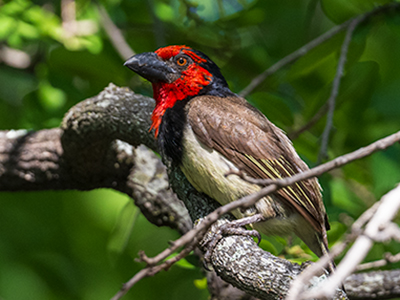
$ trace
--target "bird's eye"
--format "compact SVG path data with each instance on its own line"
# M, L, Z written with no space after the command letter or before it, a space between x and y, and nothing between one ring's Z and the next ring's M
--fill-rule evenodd
M187 59L183 57L179 57L177 60L177 64L180 66L185 66L187 63Z

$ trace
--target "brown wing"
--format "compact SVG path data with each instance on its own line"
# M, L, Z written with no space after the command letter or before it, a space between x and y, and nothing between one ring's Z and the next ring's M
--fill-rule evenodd
M199 140L210 148L217 150L250 176L254 178L277 178L288 177L308 169L307 165L299 158L293 147L291 142L282 131L270 122L264 115L242 98L238 97L229 97L223 98L211 96L200 96L192 99L187 105L188 121ZM323 233L323 224L328 227L325 210L321 197L320 188L316 179L309 179L281 189L276 193L280 198L296 209L314 227L317 232Z

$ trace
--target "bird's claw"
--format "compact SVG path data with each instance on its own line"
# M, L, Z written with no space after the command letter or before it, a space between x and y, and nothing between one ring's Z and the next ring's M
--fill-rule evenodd
M208 241L206 249L207 249L204 255L203 260L203 266L207 271L211 271L209 267L211 265L211 256L218 242L225 236L231 235L235 235L248 236L257 238L257 245L259 245L261 241L261 234L256 230L247 230L244 226L249 224L243 219L238 219L240 220L231 221L222 225L217 227L215 232L212 238Z

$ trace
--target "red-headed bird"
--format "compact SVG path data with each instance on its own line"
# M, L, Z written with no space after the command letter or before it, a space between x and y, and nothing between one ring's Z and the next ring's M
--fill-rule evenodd
M186 46L167 46L156 51L135 55L125 62L126 66L152 83L156 106L152 115L152 123L161 153L179 166L189 181L198 191L206 194L223 205L260 190L259 186L250 183L237 176L225 176L229 171L234 170L243 172L252 178L267 178L274 179L288 177L309 169L299 157L286 135L266 118L261 112L230 90L217 65L203 53ZM234 216L239 219L255 214L262 216L263 221L251 225L257 230L267 235L285 235L294 233L303 240L314 253L320 257L328 251L326 231L329 227L318 181L314 178L295 183L259 200L253 209L245 212L238 210L233 211Z

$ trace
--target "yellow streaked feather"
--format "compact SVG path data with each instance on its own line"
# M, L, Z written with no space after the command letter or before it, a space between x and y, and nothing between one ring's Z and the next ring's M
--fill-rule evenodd
M274 176L258 162L255 158L250 155L245 154L248 159L249 159L256 165L266 174L271 178L275 178L275 176Z

